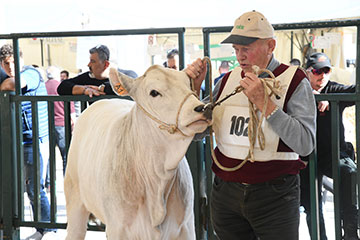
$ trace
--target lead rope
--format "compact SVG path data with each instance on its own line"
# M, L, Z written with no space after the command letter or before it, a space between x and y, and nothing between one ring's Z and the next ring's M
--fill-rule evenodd
M212 126L210 126L210 141L211 155L215 163L221 170L229 172L239 170L249 159L251 162L255 162L254 155L254 147L257 137L261 150L264 150L265 146L265 137L263 131L261 127L266 111L268 103L268 100L274 93L278 99L280 98L281 88L280 81L276 80L274 74L270 71L266 69L261 69L257 66L253 66L254 72L257 76L264 72L268 74L272 78L260 78L264 88L264 107L259 120L257 113L258 110L253 103L249 101L249 111L250 119L248 127L248 135L250 146L248 154L246 158L241 163L236 166L231 168L222 166L216 157L214 152L213 131ZM244 90L244 88L240 86L236 87L234 91L220 100L214 103L212 89L212 72L211 61L209 57L204 57L203 61L207 62L209 66L209 93L210 102L212 109L219 105L224 101L230 97ZM270 83L273 82L272 86ZM269 93L268 88L271 92Z

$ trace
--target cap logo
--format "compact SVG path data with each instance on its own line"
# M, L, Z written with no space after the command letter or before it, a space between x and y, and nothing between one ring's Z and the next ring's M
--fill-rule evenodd
M244 26L242 25L236 25L236 28L239 29L244 29Z
M321 56L318 58L318 62L324 62L328 59L324 56Z

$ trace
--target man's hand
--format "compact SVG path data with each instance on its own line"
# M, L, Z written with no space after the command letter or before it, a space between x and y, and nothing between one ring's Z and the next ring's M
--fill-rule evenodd
M329 108L330 106L328 101L322 101L318 102L318 109L320 112L324 112L325 110L329 111Z
M324 112L325 110L329 111L329 109L330 105L328 101L322 101L318 102L318 109L320 112ZM312 91L314 95L320 94L321 93L313 89Z
M250 101L255 104L258 109L262 110L262 106L264 102L264 89L263 85L261 81L254 73L248 72L247 71L244 78L240 80L240 84L244 89L243 91Z
M265 99L264 93L265 93L264 87L261 81L256 75L256 74L250 72L246 72L244 78L240 80L240 85L244 88L243 92L253 104L255 104L256 108L263 112L264 105ZM266 96L268 99L268 103L265 115L266 116L270 115L276 107L275 103L267 96Z
M104 95L106 95L106 93L100 90L99 91L99 87L94 85L87 85L83 87L85 88L84 89L83 93L84 95L88 95L90 97Z
M197 93L199 95L202 82L206 76L207 68L206 62L201 60L199 57L198 59L193 62L193 63L188 65L187 68L184 69L185 73L187 74L189 78L193 79L194 83L194 86Z

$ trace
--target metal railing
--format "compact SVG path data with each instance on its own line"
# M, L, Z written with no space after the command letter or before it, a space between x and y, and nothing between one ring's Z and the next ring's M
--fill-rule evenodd
M113 98L121 98L117 96L104 96L91 98L87 96L25 96L21 95L20 79L19 52L19 39L28 38L66 37L77 36L104 36L135 35L158 34L177 34L178 42L180 69L184 68L184 28L165 28L163 29L146 29L102 31L68 32L32 33L20 33L4 35L0 35L0 39L12 40L14 50L15 72L15 92L4 91L0 93L1 152L1 186L0 209L1 224L0 229L2 229L3 239L20 239L20 227L32 227L65 229L67 224L57 222L56 184L55 147L54 101L64 101L65 123L65 132L66 150L70 146L71 134L70 102L75 101L80 101L83 111L87 101L95 101L100 99ZM39 161L38 128L37 119L38 115L37 102L44 101L48 102L49 151L50 155L49 159L50 173L50 205L50 222L40 222L40 199L35 197L34 204L34 221L24 221L24 181L23 166L24 166L23 147L21 105L24 101L31 101L33 124L33 150L35 179L34 190L34 196L39 196ZM103 231L103 227L88 226L88 230ZM190 160L196 162L195 158ZM195 217L199 220L199 215Z

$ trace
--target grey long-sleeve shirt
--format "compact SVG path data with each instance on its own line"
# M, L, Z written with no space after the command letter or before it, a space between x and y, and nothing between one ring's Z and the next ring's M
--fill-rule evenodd
M286 144L294 151L300 155L304 156L310 154L315 147L316 131L316 108L314 96L308 79L304 78L299 84L287 103L287 114L281 109L279 109L267 119L273 129ZM267 67L268 70L273 71L281 64L273 56L272 59ZM213 93L215 99L217 99L222 79L215 85ZM207 131L196 135L194 140L199 140L209 133ZM263 78L268 77L268 74L262 73L259 77ZM206 97L203 101L208 102L210 98Z

